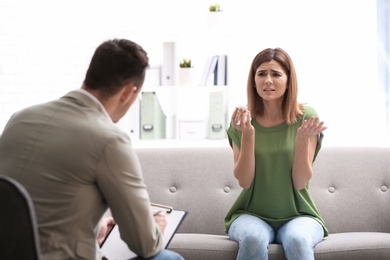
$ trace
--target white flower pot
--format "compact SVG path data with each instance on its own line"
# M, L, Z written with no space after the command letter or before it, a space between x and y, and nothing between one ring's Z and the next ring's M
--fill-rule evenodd
M193 74L194 69L192 68L180 68L179 71L179 86L189 86L193 84Z

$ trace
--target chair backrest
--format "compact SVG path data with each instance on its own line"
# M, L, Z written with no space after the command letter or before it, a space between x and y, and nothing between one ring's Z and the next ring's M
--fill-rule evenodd
M40 259L40 253L38 231L35 212L33 204L29 194L23 186L15 180L0 174L0 259L5 260L11 259L38 260Z

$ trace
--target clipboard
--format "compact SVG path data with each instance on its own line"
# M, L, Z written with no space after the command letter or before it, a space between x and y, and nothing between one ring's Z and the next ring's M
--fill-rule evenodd
M109 259L122 260L129 259L138 256L129 249L127 245L120 237L119 229L117 225L114 225L102 243L100 249L103 255ZM165 250L169 245L174 235L177 231L183 220L184 220L188 213L187 211L177 210L173 209L172 207L160 204L151 203L152 212L163 210L166 212L167 225L164 231L163 237L164 245Z

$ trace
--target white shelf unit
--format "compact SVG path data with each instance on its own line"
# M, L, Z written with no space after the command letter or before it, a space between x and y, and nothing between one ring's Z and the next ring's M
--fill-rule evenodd
M195 140L222 139L226 138L225 129L226 131L227 117L228 91L228 86L157 86L153 87L147 86L143 88L142 92L155 92L166 118L166 140ZM144 139L140 140L140 133L142 126L140 125L140 106L142 95L140 95L139 100L133 105L121 124L122 128L133 130L131 134L132 139L143 141ZM217 136L210 136L210 128L213 121L220 121L222 116L221 130L223 133L223 137ZM216 111L217 117L213 111ZM215 96L219 98L211 98Z
M166 139L141 139L140 112L140 99L135 102L127 114L118 124L124 130L129 133L134 143L138 146L171 146L175 144L179 145L192 146L209 144L213 146L219 143L225 143L229 113L230 85L214 86L211 79L205 86L200 85L207 60L210 56L219 55L227 55L227 67L229 67L229 38L223 27L222 19L223 13L216 14L207 12L204 17L204 29L196 32L188 31L179 34L162 36L156 45L155 38L145 39L146 44L154 43L149 49L155 52L151 57L152 65L148 72L142 92L155 92L166 117ZM224 112L222 116L224 120L220 127L223 134L223 138L210 135L210 123L216 115L210 117L210 111L216 101L219 105L214 105ZM179 61L185 58L190 58L194 65L190 82L182 83L179 71ZM222 98L217 97L215 102L209 100L212 93L222 93ZM168 81L166 76L167 72L171 76ZM163 85L171 82L175 85ZM172 53L166 52L171 49ZM143 98L141 93L139 99ZM199 41L202 37L204 40Z

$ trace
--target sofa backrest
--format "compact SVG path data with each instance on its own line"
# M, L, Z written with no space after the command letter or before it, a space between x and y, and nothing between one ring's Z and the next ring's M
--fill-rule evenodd
M144 148L136 150L142 166L145 182L152 202L171 205L175 208L188 211L188 215L177 232L188 233L196 233L225 234L223 222L225 215L239 194L241 189L233 175L233 154L231 148L210 148Z
M225 234L223 222L225 215L239 194L241 189L233 175L233 153L231 147L184 148L180 147L170 148L137 148L136 151L141 162L146 185L152 202L171 205L175 208L189 211L188 215L178 232L185 233L192 233ZM346 147L323 147L314 164L314 175L310 183L310 191L321 213L330 232L371 231L390 232L390 148Z
M310 183L309 189L318 208L325 221L327 227L331 233L340 232L362 232L366 231L377 232L385 232L390 233L390 148L380 147L323 147L320 152L314 164L313 173L314 175Z

